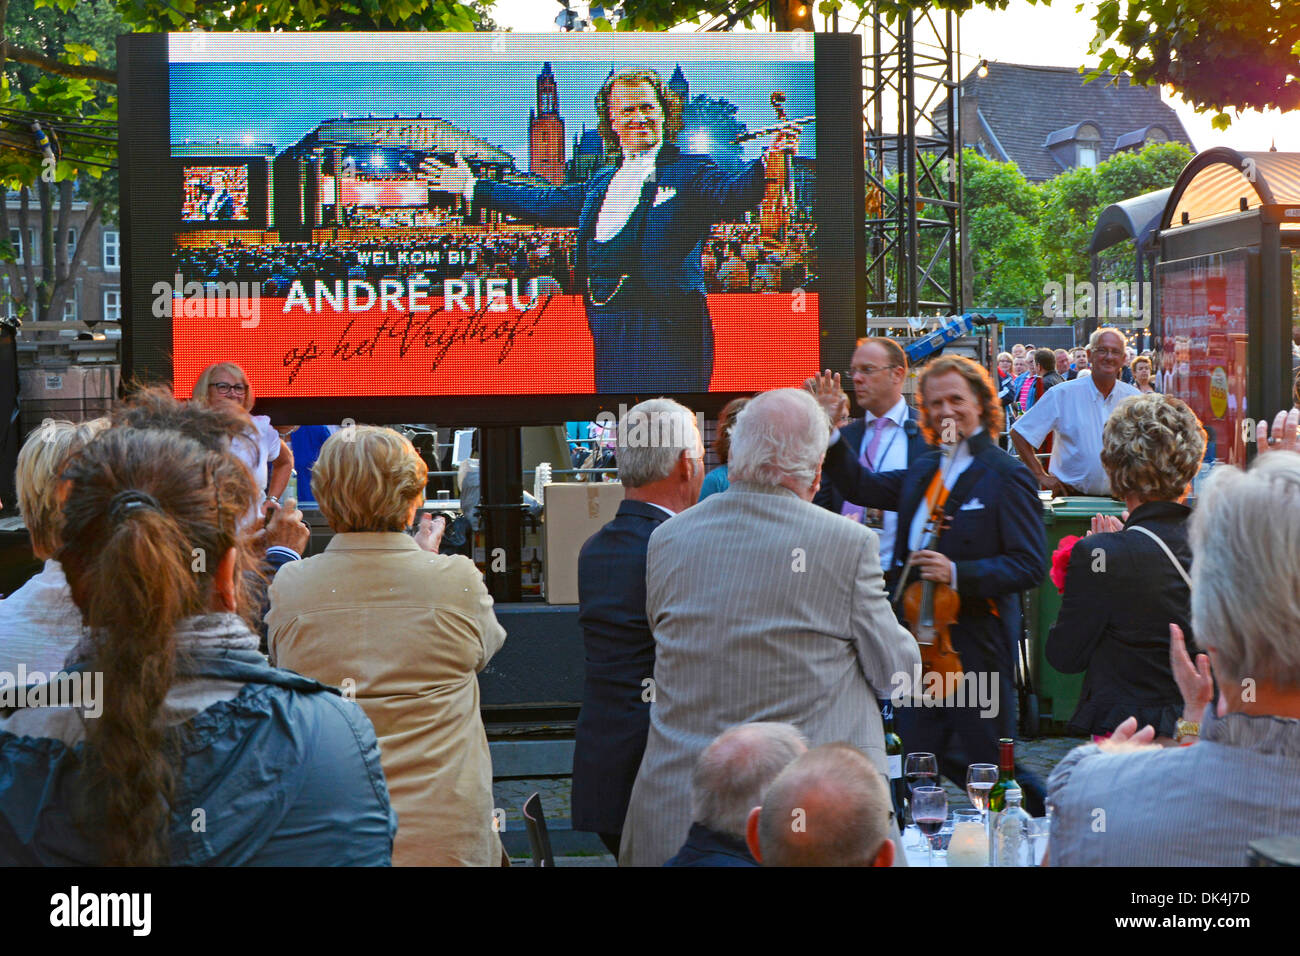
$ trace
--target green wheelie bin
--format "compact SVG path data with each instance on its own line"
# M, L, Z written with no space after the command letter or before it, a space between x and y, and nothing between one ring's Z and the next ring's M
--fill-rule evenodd
M1040 724L1042 732L1061 732L1077 707L1082 685L1083 674L1062 674L1047 662L1045 652L1047 637L1061 609L1061 596L1050 577L1050 558L1064 538L1072 535L1082 537L1089 535L1091 518L1097 514L1120 516L1125 509L1124 503L1108 497L1073 496L1057 498L1043 504L1049 563L1049 569L1040 585L1027 593L1026 625L1031 643L1031 673L1033 688L1037 697Z

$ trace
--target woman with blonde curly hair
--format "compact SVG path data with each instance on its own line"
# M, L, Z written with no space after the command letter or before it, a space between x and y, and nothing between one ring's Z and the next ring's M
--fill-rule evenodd
M1078 707L1068 724L1071 730L1105 737L1128 717L1136 717L1139 725L1152 724L1160 738L1172 741L1184 705L1170 668L1170 624L1178 625L1186 637L1190 657L1197 656L1190 625L1190 576L1189 509L1183 502L1202 462L1207 434L1188 406L1179 399L1151 392L1122 400L1103 428L1101 461L1116 496L1126 501L1126 519L1098 516L1092 520L1092 534L1076 542L1070 553L1060 614L1048 637L1045 656L1061 673L1086 673Z
M477 675L504 642L506 632L497 621L481 574L467 557L438 555L427 522L415 539L406 533L424 499L428 469L408 439L388 428L354 425L328 438L313 468L313 487L318 505L335 533L324 553L281 567L270 589L271 606L267 619L271 661L329 684L349 688L377 729L386 779L399 820L394 865L500 865L503 853L493 815L491 759L480 713Z

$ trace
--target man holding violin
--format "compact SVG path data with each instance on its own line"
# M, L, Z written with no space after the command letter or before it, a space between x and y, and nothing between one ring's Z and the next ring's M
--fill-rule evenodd
M895 597L917 580L955 591L957 613L946 631L968 677L963 687L995 689L996 699L976 700L961 691L949 699L898 708L899 729L908 751L935 753L942 773L962 788L970 762L998 763L997 739L1014 735L1016 720L1014 673L1015 642L1020 620L1019 593L1042 582L1048 560L1041 505L1031 473L996 445L1004 420L992 381L985 369L965 358L945 355L929 363L919 379L921 425L927 437L938 447L912 460L906 469L873 473L864 467L842 439L829 446L822 471L849 503L898 512L898 531L892 556L881 555ZM817 397L829 414L843 401L837 376L826 371L817 381ZM928 530L936 510L945 518L936 540L930 545ZM916 704L915 697L933 685L925 683L907 693L904 703ZM1031 783L1027 804L1035 810Z

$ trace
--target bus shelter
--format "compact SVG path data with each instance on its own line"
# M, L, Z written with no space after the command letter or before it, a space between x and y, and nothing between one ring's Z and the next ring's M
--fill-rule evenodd
M1218 146L1197 155L1181 173L1165 204L1158 233L1159 260L1155 270L1153 332L1159 390L1186 401L1203 423L1214 447L1213 461L1244 465L1253 440L1253 420L1292 406L1293 343L1300 340L1300 323L1293 287L1293 263L1300 255L1300 153L1244 152Z

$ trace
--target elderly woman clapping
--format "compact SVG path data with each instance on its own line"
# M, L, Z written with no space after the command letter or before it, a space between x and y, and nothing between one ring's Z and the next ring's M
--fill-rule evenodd
M394 865L498 865L502 848L494 825L490 757L480 712L477 675L506 639L481 575L467 557L434 554L406 533L424 498L428 470L409 440L387 428L354 425L328 438L314 467L312 483L318 505L335 533L324 553L281 568L270 590L271 607L267 616L270 656L278 665L350 691L373 722L380 741L383 765L399 824L393 855Z
M1201 464L1207 437L1197 418L1181 400L1155 393L1125 398L1105 424L1101 459L1115 494L1126 501L1127 519L1094 518L1093 534L1077 542L1070 553L1061 610L1047 640L1046 659L1064 673L1086 672L1079 704L1069 723L1069 729L1104 737L1130 716L1155 728L1159 737L1172 740L1184 705L1170 668L1170 624L1181 627L1193 658L1196 652L1189 623L1191 549L1188 537L1189 509L1182 503Z

